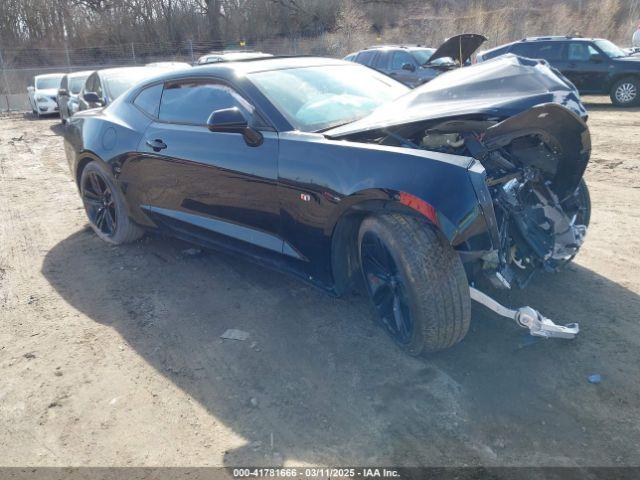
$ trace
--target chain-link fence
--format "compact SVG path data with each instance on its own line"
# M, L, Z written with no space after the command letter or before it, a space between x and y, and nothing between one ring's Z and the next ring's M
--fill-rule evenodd
M194 63L201 56L212 51L243 51L258 50L278 55L313 54L320 55L335 54L336 46L329 47L315 37L278 38L265 40L251 44L242 41L227 43L184 41L186 42L143 44L137 43L103 46L87 46L17 49L0 49L0 111L26 111L30 110L26 87L33 84L33 79L36 75L52 73L67 73L75 71L90 70L125 66L144 65L148 63L163 61L176 61Z

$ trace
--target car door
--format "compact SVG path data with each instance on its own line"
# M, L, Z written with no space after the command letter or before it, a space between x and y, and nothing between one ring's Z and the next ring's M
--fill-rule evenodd
M391 59L389 75L401 82L412 87L416 86L418 82L417 74L415 73L418 67L417 63L411 54L402 50L395 50Z
M588 90L588 86L590 82L589 77L595 72L592 72L592 65L589 61L590 57L588 46L586 42L568 42L566 46L564 62L563 72L574 84L580 92L584 92Z
M138 148L142 156L138 162L135 186L141 207L168 227L214 241L232 238L272 251L282 253L283 243L280 237L279 203L277 193L278 134L263 121L253 105L229 84L210 78L172 80L152 87L139 95L157 95L161 88L162 94L158 114L146 130ZM242 134L211 132L205 124L213 111L235 107L240 109L264 138L259 146L249 146Z
M391 62L393 54L393 51L389 50L380 50L375 60L374 68L379 71L388 75L391 73L390 66L391 68Z

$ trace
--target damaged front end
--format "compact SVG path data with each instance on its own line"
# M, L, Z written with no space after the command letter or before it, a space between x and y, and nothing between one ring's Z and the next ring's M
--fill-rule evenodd
M523 288L537 270L556 271L576 255L585 238L589 217L588 193L582 179L590 154L590 137L586 124L572 112L556 104L542 104L500 122L482 131L467 130L459 133L472 156L481 162L487 172L486 184L492 199L497 228L498 243L493 253L484 256L481 266L483 273L491 279L496 286L509 286L514 283Z
M443 75L363 120L326 132L331 137L440 152L474 158L485 169L485 184L474 184L486 222L493 249L469 255L464 246L456 245L464 259L471 281L480 274L489 278L496 287L509 288L514 284L524 287L536 271L555 271L575 257L584 240L589 218L588 192L582 178L590 156L590 137L586 121L587 116L574 86L553 72L546 63L522 58L511 55Z

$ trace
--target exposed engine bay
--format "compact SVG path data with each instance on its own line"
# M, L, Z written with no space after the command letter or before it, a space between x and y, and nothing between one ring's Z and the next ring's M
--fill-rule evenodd
M586 125L576 116L557 104L547 104L538 106L502 121L498 118L487 117L457 119L428 124L407 125L385 130L374 141L378 143L473 157L481 162L486 171L486 185L493 201L493 208L498 228L497 236L498 248L482 257L479 268L497 287L509 287L514 283L523 288L537 270L554 271L568 262L576 255L584 240L589 220L590 209L588 193L582 177L589 157L590 142Z

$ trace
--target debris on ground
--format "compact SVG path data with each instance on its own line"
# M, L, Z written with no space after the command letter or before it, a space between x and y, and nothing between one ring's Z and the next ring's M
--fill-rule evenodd
M601 375L599 374L592 374L588 376L588 382L592 384L597 384L601 383L602 379Z
M220 338L225 339L244 341L249 337L249 333L241 330L235 329L227 329L221 336Z

